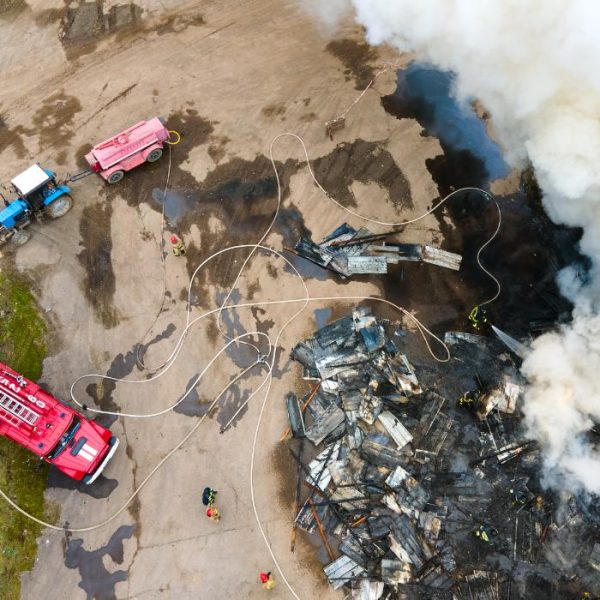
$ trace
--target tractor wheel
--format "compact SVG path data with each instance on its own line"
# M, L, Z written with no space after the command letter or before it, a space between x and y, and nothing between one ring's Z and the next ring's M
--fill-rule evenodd
M21 230L17 230L11 238L12 243L17 246L21 246L25 244L31 238L31 234Z
M161 158L163 153L161 148L157 148L150 152L146 159L147 162L152 163L157 161Z
M70 195L65 194L56 200L46 207L45 211L44 211L47 216L53 219L56 219L63 216L71 209L72 205L72 199Z
M124 176L124 171L120 170L114 172L109 176L107 180L109 184L113 184L118 182L122 180Z

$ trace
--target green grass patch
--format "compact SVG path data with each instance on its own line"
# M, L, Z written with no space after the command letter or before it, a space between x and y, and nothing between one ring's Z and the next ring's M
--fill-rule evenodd
M44 344L45 324L39 313L37 305L28 285L22 278L10 272L0 271L0 361L34 381L40 377L46 349ZM5 600L18 600L20 596L20 573L32 569L36 554L36 539L41 531L41 527L18 513L0 498L0 599ZM0 486L10 498L27 511L37 516L44 516L44 494L47 478L47 466L34 455L10 440L0 437Z

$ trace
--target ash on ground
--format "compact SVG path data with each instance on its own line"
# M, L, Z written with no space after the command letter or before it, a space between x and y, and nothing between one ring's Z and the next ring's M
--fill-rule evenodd
M303 366L303 378L311 382L312 390L301 400L291 393L285 398L293 440L288 443L299 469L294 526L319 536L328 559L324 571L333 588L347 587L351 597L363 600L402 599L502 600L511 598L576 600L600 595L600 517L575 496L556 497L541 486L541 461L537 447L523 436L519 402L524 383L517 370L519 357L494 337L451 331L444 337L453 357L444 364L418 358L413 366L408 351L409 336L399 323L379 320L364 306L326 326L293 348L292 357Z

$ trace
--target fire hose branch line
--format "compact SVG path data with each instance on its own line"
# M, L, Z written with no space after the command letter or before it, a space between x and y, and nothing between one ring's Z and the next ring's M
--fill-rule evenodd
M280 210L282 193L280 180L273 156L273 144L286 135L300 141L304 152L309 172L316 184L327 197L342 209L366 221L388 226L398 226L414 223L430 214L450 198L461 191L475 191L488 195L485 191L478 188L464 188L451 193L422 215L413 219L397 223L378 221L363 217L343 206L329 195L316 179L312 170L305 144L299 136L291 133L283 133L272 140L270 148L270 156L277 182L278 196L277 208L269 226L257 244L243 244L224 248L212 254L197 267L189 280L186 313L186 325L169 356L150 378L142 380L122 380L105 375L94 374L81 376L71 385L71 397L82 408L82 403L75 398L74 387L80 381L86 378L98 378L129 384L143 384L150 383L163 375L172 367L183 348L184 342L190 329L200 320L215 314L221 319L222 311L254 307L299 304L299 308L284 322L273 341L263 332L250 332L231 338L226 335L227 342L208 362L189 390L174 404L162 410L150 414L119 413L90 408L94 412L134 418L150 418L167 414L183 401L217 359L234 343L246 343L256 348L257 360L240 372L217 394L206 412L176 446L164 456L118 510L100 523L81 528L62 527L46 522L30 514L15 503L0 488L0 496L17 511L41 525L57 531L70 531L74 533L88 532L104 527L115 519L124 511L150 479L162 466L194 433L217 406L219 399L232 385L260 364L266 364L267 372L262 381L244 402L244 407L266 386L253 438L250 471L250 487L252 504L256 522L267 549L284 583L294 598L300 599L287 579L275 555L263 526L256 503L254 484L254 469L256 452L263 415L267 404L273 379L272 375L277 354L276 349L285 330L311 302L353 302L369 300L383 303L392 307L414 324L434 359L443 363L450 360L450 351L444 342L427 328L410 312L386 299L375 296L356 295L311 297L305 281L291 262L278 251L262 244L272 229ZM304 296L299 298L228 304L233 291L251 257L258 252L263 252L283 260L298 280L304 291ZM196 276L210 261L227 252L235 252L243 249L250 250L225 299L221 305L192 318L192 286ZM268 351L260 351L258 347L243 338L253 337L267 341ZM428 335L444 349L444 355L440 358L431 348ZM479 255L491 239L478 252L478 261L483 270L491 276L479 261Z

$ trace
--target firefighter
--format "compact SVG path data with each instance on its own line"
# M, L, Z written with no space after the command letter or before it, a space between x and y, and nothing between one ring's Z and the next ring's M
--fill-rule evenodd
M203 491L202 498L203 505L211 507L214 506L215 499L217 491L209 487L205 487Z
M493 544L493 539L497 537L498 531L494 527L487 525L482 524L473 532L475 536L482 541L488 544Z
M459 407L468 408L473 409L476 401L478 399L478 395L476 391L471 390L466 392L458 399L457 403Z
M220 520L221 516L219 511L216 506L212 505L210 506L209 506L206 512L206 516L212 520L213 521L217 522Z
M259 575L260 580L264 589L269 590L273 589L275 586L275 582L271 574L271 572L261 572Z
M476 331L481 331L489 322L486 311L479 306L475 306L471 311L468 317L471 324Z
M528 495L526 491L514 489L510 489L509 492L512 498L513 507L517 505L522 506L526 504L528 500Z
M186 250L183 242L177 235L173 234L170 239L172 247L173 254L176 256L186 256Z

